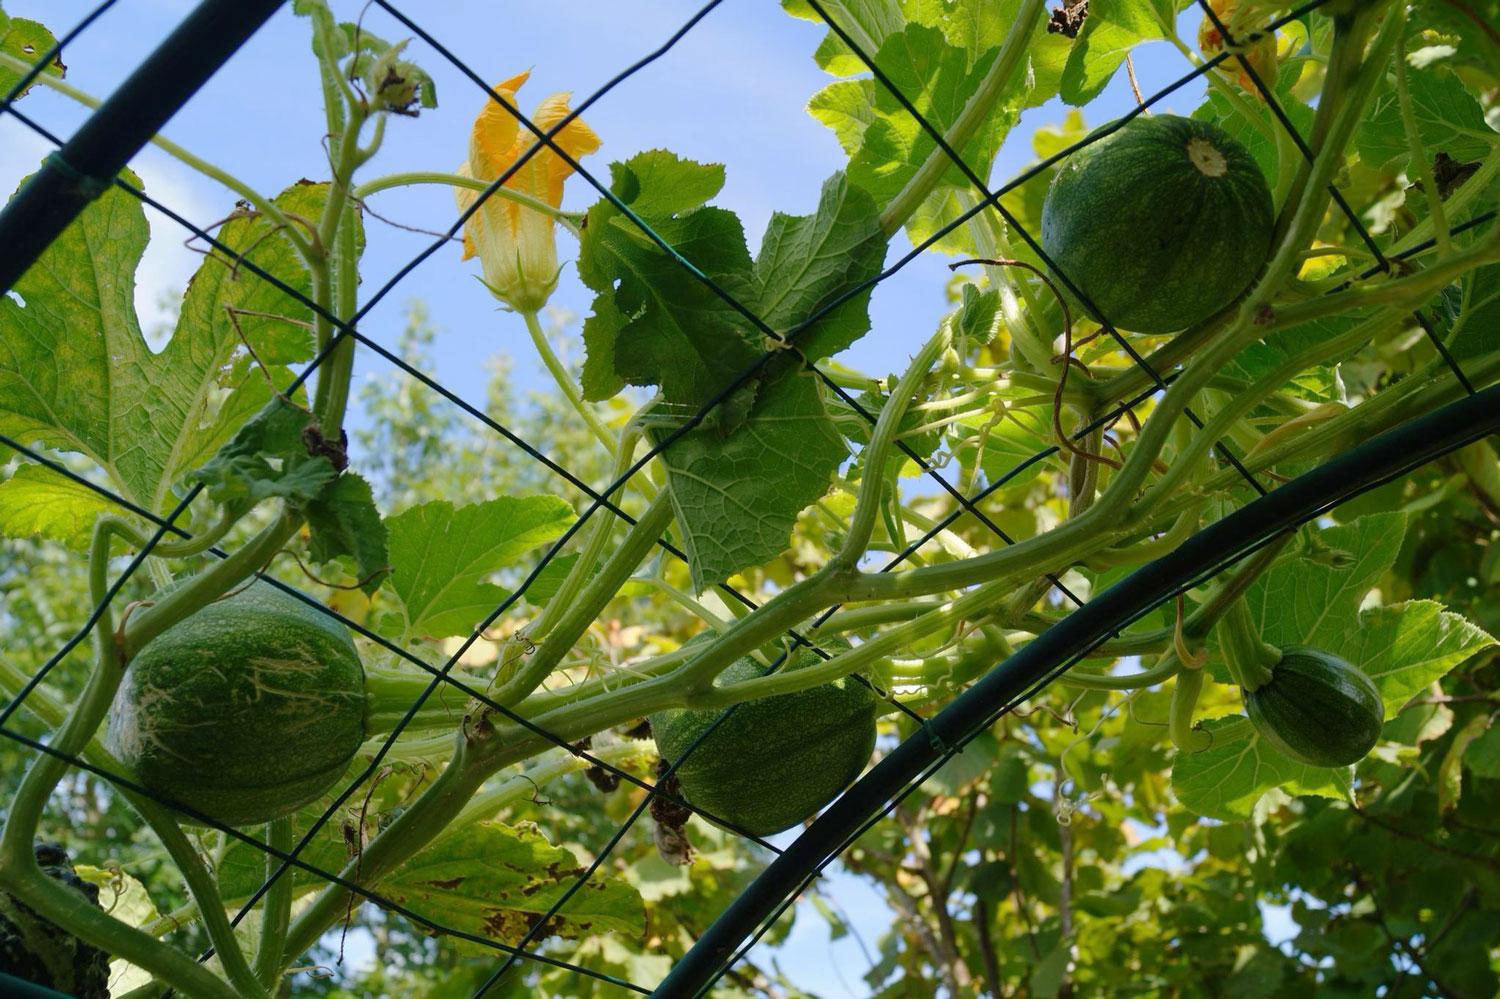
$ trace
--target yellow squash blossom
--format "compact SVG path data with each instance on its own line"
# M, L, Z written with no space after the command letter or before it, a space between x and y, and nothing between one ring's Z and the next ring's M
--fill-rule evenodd
M479 256L486 284L496 297L520 312L534 312L545 304L556 284L559 267L556 254L554 218L497 194L487 198L465 224L463 259ZM513 112L491 98L474 122L467 163L458 168L458 174L490 182L510 168L537 140L534 134L519 123ZM574 171L553 149L543 144L503 186L507 189L522 193L554 207L560 206L564 179ZM580 119L575 119L551 138L574 159L595 151L600 143L596 134ZM530 120L540 129L548 131L569 114L567 92L546 97ZM515 108L515 93L530 75L526 72L496 85L494 89L510 108ZM479 196L479 192L455 187L455 197L460 210L466 210Z

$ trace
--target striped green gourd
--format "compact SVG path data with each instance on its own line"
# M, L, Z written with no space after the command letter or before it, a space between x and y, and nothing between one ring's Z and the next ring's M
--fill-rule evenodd
M762 837L791 827L820 811L859 775L874 751L878 697L869 687L847 676L821 686L741 703L686 759L676 772L685 800L740 830ZM660 756L669 762L677 761L724 711L674 708L655 713L649 719ZM718 687L762 676L764 667L748 657L731 664L715 680ZM823 661L817 654L806 649L784 668L797 671Z
M251 825L286 815L323 794L344 774L364 738L366 698L364 670L348 630L340 622L259 580L242 591L207 606L155 637L129 664L110 711L105 744L149 791L231 826Z
M1359 761L1374 747L1379 738L1384 720L1384 704L1374 683L1366 673L1337 656L1321 650L1297 646L1282 648L1282 658L1272 669L1271 680L1252 691L1241 692L1249 718L1257 733L1287 756L1305 764L1322 767L1348 766Z
M1181 330L1216 313L1245 291L1268 257L1274 225L1272 199L1266 181L1248 150L1211 122L1170 115L1141 116L1069 156L1058 169L1044 201L1040 240L1047 254L1107 321L1121 328L1149 334Z

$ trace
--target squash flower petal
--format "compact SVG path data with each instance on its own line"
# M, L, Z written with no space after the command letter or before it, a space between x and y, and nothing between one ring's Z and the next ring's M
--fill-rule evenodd
M503 197L490 196L465 223L463 260L477 256L481 261L484 283L497 298L518 311L533 312L544 305L555 287L559 270L555 241L556 221L550 216ZM525 72L494 87L505 105L491 98L476 118L470 139L468 161L457 169L457 174L492 182L538 142L534 134L520 124L510 109L516 108L515 93L530 75ZM550 146L538 148L503 186L560 208L564 181L574 170ZM574 160L599 148L600 138L580 119L574 119L551 139ZM540 130L549 130L569 114L569 93L557 93L542 101L531 120ZM460 210L468 210L480 192L455 187L455 199Z

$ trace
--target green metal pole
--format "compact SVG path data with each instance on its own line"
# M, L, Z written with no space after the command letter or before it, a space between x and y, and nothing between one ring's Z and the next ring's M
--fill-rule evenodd
M1263 542L1391 478L1500 430L1500 388L1498 384L1424 415L1365 442L1200 531L1173 552L1146 565L1086 603L988 673L888 755L840 797L735 899L652 992L653 999L695 999L718 978L743 942L820 866L836 856L882 806L954 747L959 747L987 727L1001 710L1061 666L1088 651L1206 569L1232 560Z
M0 213L0 294L7 292L72 220L110 185L126 164L227 59L281 6L283 0L204 0L135 70L60 149L49 155L40 169Z

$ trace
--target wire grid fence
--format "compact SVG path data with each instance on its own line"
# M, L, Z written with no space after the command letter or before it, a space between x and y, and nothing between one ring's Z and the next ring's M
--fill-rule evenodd
M330 322L337 333L284 391L294 391L347 340L360 344L456 406L589 497L590 504L567 531L551 545L524 579L439 668L270 576L266 581L338 620L367 639L429 673L432 680L357 778L341 791L290 851L283 851L174 803L166 803L281 862L233 917L238 925L274 882L294 867L383 906L433 931L460 937L506 956L475 996L483 996L521 959L554 966L646 995L653 989L550 956L533 946L656 798L664 798L733 829L732 825L661 789L712 728L651 783L569 744L449 674L492 623L508 611L583 526L601 509L633 526L636 521L610 498L671 444L701 424L718 404L755 375L777 353L789 349L812 375L873 427L877 417L800 354L795 338L832 310L884 280L979 213L993 209L1085 306L1150 381L1152 387L1068 435L1076 442L1109 425L1167 387L1177 375L1156 370L1058 267L999 199L1088 144L1108 135L1188 83L1234 58L1308 162L1314 154L1244 54L1230 33L1206 0L1196 2L1225 39L1224 49L1116 120L1035 165L993 191L817 0L807 0L810 7L905 109L981 195L979 202L875 276L823 306L789 331L773 329L668 243L555 142L553 137L615 87L670 50L722 2L711 0L660 45L608 81L545 132L511 105L500 102L538 141L479 196L448 230L399 269L348 318L342 320L118 176L86 178L100 191L112 183L170 218L218 251ZM462 230L466 220L542 147L561 158L660 248L781 349L770 349L608 485L598 491L499 422L359 331L358 323L412 271ZM395 742L431 695L445 685L647 793L586 868L518 944L511 945L437 923L363 886L304 861L300 856L358 789L376 774ZM145 510L19 441L0 435L0 443L96 492L157 527L154 534L113 582L86 622L0 713L0 734L40 752L57 756L131 793L154 798L146 789L4 726L51 670L84 639L128 580L165 536L191 537L175 523L202 487L193 487L166 518ZM914 779L886 791L884 808L872 809L856 832L805 874L755 927L744 926L746 941L704 980L672 994L702 995L733 967L834 857L922 785L922 781L1002 715L1025 701L1085 655L1079 652L1039 676L1018 696L996 705L983 725L945 742L923 717L885 692L880 692L921 727L936 756ZM880 572L894 570L967 512L1006 545L1015 542L977 506L1028 468L1061 452L1055 444L1029 457L967 497L922 456L899 439L896 446L956 503L956 508L890 559ZM118 1L106 0L59 40L0 102L0 109L60 148L62 141L13 106L13 101L63 49ZM494 100L500 98L477 73L388 0L373 0ZM1387 257L1335 187L1331 196L1378 262L1359 277L1390 271L1393 262L1432 247L1432 240ZM1210 578L1269 541L1264 537L1199 575L1181 581L1137 617ZM1426 317L1414 316L1467 394L1476 392ZM832 658L802 632L788 630L790 644L766 671L776 671L799 647ZM1221 441L1214 442L1219 453L1261 497L1268 492ZM1261 31L1273 31L1327 2L1314 0L1268 23ZM755 601L727 584L718 586L727 597L753 610ZM1077 606L1084 603L1050 573L1046 579ZM1462 231L1493 219L1489 211L1452 228ZM671 556L686 561L682 552L663 537L656 543ZM827 608L807 630L816 631L838 608ZM48 161L61 170L74 169L54 153ZM742 835L779 855L775 846L741 831ZM1190 410L1185 414L1201 430L1202 422ZM723 711L716 726L736 710Z

